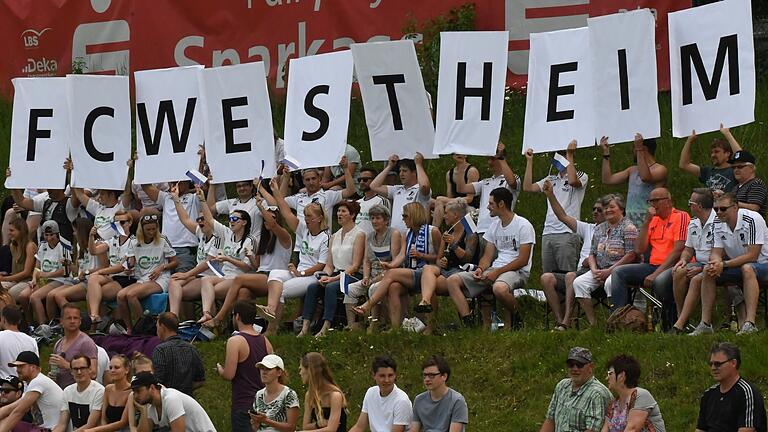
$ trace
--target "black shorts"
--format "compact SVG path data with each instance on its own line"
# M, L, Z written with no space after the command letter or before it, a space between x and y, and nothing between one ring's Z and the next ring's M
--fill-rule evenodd
M121 287L122 288L124 288L133 284L137 282L136 281L135 279L128 276L120 275L116 276L112 276L113 281L117 282Z

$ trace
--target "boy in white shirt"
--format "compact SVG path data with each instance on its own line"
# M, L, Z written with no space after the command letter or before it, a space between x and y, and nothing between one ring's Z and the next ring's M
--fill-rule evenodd
M412 407L411 402L407 394L396 386L397 370L397 364L390 356L377 356L372 362L372 374L376 385L369 388L365 394L361 413L356 423L348 432L364 432L369 428L371 432L405 432L409 430L409 426L412 416Z

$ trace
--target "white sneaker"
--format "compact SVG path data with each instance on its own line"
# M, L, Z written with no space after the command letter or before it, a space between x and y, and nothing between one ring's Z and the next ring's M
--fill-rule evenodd
M705 334L713 334L714 332L713 327L709 324L705 324L704 322L700 322L697 326L692 332L687 335L692 336L697 336Z
M739 335L744 335L758 332L758 329L754 323L750 322L745 322L742 326L741 330L736 334Z

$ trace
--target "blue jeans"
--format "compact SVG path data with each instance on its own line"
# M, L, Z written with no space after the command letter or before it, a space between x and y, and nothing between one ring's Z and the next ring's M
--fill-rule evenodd
M323 320L332 322L336 313L337 301L337 297L340 292L340 281L335 281L324 286L319 283L313 283L307 287L307 291L304 300L304 307L302 316L304 320L312 320L320 292L323 291L324 306L323 311Z
M670 267L657 276L653 285L653 295L662 302L662 312L661 310L662 326L663 330L669 330L677 320L677 309L674 297L673 284L673 267Z
M613 310L620 308L630 303L629 296L629 285L637 285L642 286L644 279L658 268L658 266L645 263L640 263L636 264L628 264L617 267L611 274L611 290ZM661 281L657 279L654 283L654 292Z
M176 254L177 262L177 266L173 273L185 272L190 270L197 265L196 247L174 247Z
M231 412L231 428L232 432L252 432L252 428L250 422L250 417L247 411L233 410Z

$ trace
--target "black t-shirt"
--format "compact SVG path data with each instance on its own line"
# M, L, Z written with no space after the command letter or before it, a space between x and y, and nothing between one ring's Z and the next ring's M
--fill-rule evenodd
M752 427L758 432L766 432L766 415L763 397L757 388L740 378L727 393L721 393L718 385L710 387L703 395L700 402L700 410L696 428L708 432L737 432L738 428Z
M702 166L700 169L699 181L705 184L710 190L720 190L724 192L731 192L737 184L734 176L732 167L718 168L711 166Z

